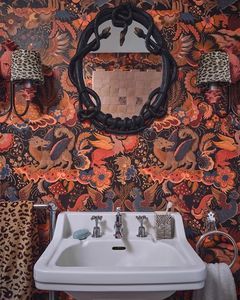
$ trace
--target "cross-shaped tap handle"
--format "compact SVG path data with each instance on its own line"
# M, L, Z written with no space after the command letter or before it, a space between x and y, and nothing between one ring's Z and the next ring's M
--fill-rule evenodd
M96 227L98 227L98 221L101 221L103 217L101 216L93 216L92 215L91 220L95 220L96 224Z
M140 223L142 227L143 225L144 220L145 220L149 219L144 215L142 216L136 216L136 218Z

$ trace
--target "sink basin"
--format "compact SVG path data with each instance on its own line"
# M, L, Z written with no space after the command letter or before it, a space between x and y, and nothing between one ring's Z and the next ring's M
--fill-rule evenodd
M123 212L123 239L114 238L114 230L115 214L110 212L98 213L104 217L100 224L102 235L99 239L90 236L84 240L77 240L72 237L74 231L83 228L92 230L94 225L91 220L92 212L66 212L59 214L53 239L34 267L34 275L36 287L40 289L64 291L70 294L77 299L86 300L107 299L116 300L120 299L153 300L165 299L178 290L190 290L203 288L206 275L205 265L187 241L185 235L182 219L180 213L172 213L175 223L175 233L173 239L156 240L155 213L147 212L143 214L149 219L145 224L148 236L143 238L137 237L139 223L136 217L140 213Z
M163 242L153 243L152 240L145 240L141 241L133 239L127 243L120 241L110 241L112 240L105 241L101 240L97 241L89 240L83 241L64 250L56 262L56 266L75 267L73 266L86 267L146 267L166 267L179 265L180 266L185 264L184 260L177 249ZM96 253L96 248L103 250L104 255L101 255L101 259ZM161 253L159 253L159 249L160 243L161 243ZM118 249L113 250L114 246Z

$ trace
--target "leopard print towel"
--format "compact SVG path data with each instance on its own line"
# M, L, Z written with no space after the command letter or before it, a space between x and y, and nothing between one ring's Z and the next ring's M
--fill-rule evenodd
M0 300L5 300L9 299L14 300L30 300L32 296L34 284L33 277L33 266L38 256L38 235L36 215L33 211L33 203L29 201L20 201L16 202L0 201Z

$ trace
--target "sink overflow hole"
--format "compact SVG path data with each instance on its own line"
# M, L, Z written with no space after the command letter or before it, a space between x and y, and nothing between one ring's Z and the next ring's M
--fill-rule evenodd
M113 245L112 250L126 250L126 247L122 246L114 246Z

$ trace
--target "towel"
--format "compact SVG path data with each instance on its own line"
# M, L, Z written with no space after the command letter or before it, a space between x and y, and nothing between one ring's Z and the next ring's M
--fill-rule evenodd
M218 263L214 264L207 264L207 275L204 288L200 290L195 290L193 293L193 300L237 300L236 289L233 276L231 271L228 265L224 263Z
M36 216L33 212L33 203L29 201L18 201L16 202L0 201L0 300L5 300L9 299L14 300L30 300L32 296L34 284L33 277L33 267L38 255L38 240L37 221Z

